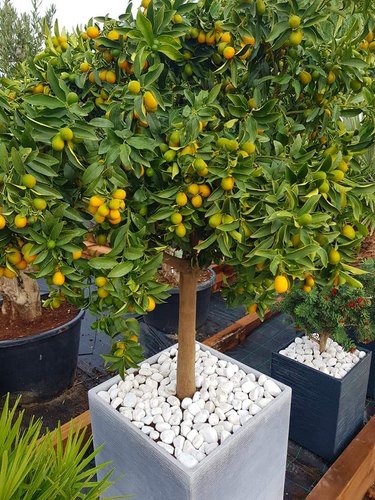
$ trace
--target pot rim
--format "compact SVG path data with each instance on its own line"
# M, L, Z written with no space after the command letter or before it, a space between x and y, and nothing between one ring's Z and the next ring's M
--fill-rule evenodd
M197 292L199 292L208 289L206 288L210 288L214 285L216 278L216 274L214 270L210 267L205 270L207 270L211 273L211 277L208 280L198 284L197 287ZM167 293L173 295L179 294L179 289L178 287L174 287L167 290Z
M38 333L34 335L22 337L14 339L0 340L0 349L2 348L13 347L25 344L29 344L35 342L60 334L67 330L79 321L81 321L85 313L85 309L81 309L74 318L69 321L68 322L46 331Z

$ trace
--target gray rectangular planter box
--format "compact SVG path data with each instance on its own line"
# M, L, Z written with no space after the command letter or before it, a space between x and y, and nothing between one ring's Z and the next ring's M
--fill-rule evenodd
M121 379L117 376L94 388L89 391L89 400L94 446L105 445L96 458L97 464L112 461L110 468L114 469L113 479L117 482L106 492L106 495L117 495L134 494L134 500L279 500L283 497L287 454L291 392L290 388L278 383L282 391L273 401L247 422L237 431L194 468L188 469L137 428L127 419L97 395L99 391L106 390ZM215 354L218 358L236 363L245 373L253 373L258 377L260 373L215 350L209 348L201 344L201 348ZM156 362L161 352L147 360L151 364ZM104 476L107 469L98 473L99 479Z
M276 379L292 387L292 400L290 424L290 438L309 450L331 462L335 460L359 431L362 427L366 400L366 393L371 361L371 353L367 351L367 353L344 378L338 379L276 352L272 353L271 375Z

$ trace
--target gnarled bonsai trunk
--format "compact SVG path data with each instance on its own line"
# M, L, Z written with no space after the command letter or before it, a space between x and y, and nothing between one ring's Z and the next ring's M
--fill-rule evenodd
M329 334L328 334L324 332L319 334L319 341L320 353L324 352L326 350L328 338L329 338Z
M34 320L41 316L42 312L39 288L36 280L32 279L25 273L21 271L14 279L2 278L0 280L0 294L3 300L1 311L2 314L6 315L9 320L15 320L19 319L27 321Z
M196 298L197 278L198 274L196 269L189 267L180 271L179 321L178 332L178 342L177 379L177 387L176 389L177 397L181 400L186 397L192 397L196 390L195 379L195 348L196 326Z

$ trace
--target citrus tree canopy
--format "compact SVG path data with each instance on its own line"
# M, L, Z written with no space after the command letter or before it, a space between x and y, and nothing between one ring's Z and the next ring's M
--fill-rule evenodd
M374 169L361 156L374 143L374 4L370 1L292 0L202 1L195 3L145 0L134 18L130 6L118 22L104 17L89 23L85 32L61 33L56 24L54 34L46 33L46 47L29 65L23 79L2 82L0 94L0 166L1 170L0 261L3 276L11 278L24 269L34 278L47 278L52 291L47 304L56 308L63 299L94 310L110 312L97 325L112 336L124 331L126 343L116 342L108 361L121 369L138 360L135 322L122 316L128 312L143 313L167 297L166 288L154 278L167 248L178 249L194 266L204 267L224 259L237 269L237 282L227 292L234 303L242 303L262 314L276 292L285 292L296 278L304 279L307 293L315 283L359 285L351 261L368 229L374 222ZM87 239L110 246L110 253L86 260L81 257ZM88 296L84 291L95 279L98 290ZM350 117L362 118L355 129L350 127Z

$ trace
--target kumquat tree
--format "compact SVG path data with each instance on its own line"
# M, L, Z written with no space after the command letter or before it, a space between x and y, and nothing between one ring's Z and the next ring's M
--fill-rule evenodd
M11 317L36 318L42 312L36 279L45 278L52 289L43 306L56 308L65 300L103 314L96 325L112 337L114 343L106 364L121 372L141 361L137 322L125 314L151 311L168 296L167 286L155 278L163 260L180 272L179 345L177 395L181 398L194 394L195 322L197 270L224 261L233 266L238 280L225 292L230 300L262 315L278 293L286 293L294 282L308 293L315 283L360 285L355 276L359 271L351 265L361 242L374 223L375 193L374 169L363 154L374 144L374 50L375 4L369 0L210 0L191 3L184 0L142 0L142 7L133 16L131 3L118 21L103 17L90 21L84 31L60 32L57 23L53 34L46 32L46 48L25 66L17 79L0 79L0 190L1 204L0 227L0 292L4 299L3 312ZM84 258L92 245L102 246L106 251ZM84 291L95 283L98 288L90 294ZM353 129L350 117L361 118Z

